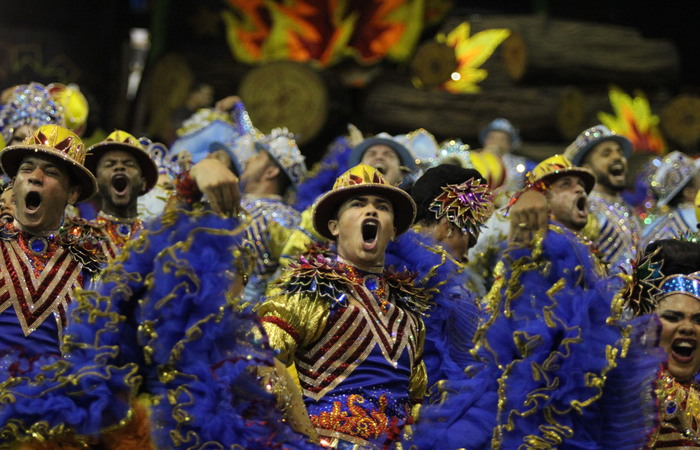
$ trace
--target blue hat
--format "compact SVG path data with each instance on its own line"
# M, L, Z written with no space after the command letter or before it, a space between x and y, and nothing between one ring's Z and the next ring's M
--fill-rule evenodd
M497 118L480 131L479 138L482 145L483 145L489 132L494 131L499 131L507 133L510 137L511 142L513 149L518 149L522 142L518 130L511 123L511 122L504 118Z
M233 149L234 140L239 137L239 132L233 124L220 120L213 120L205 126L182 136L175 140L171 146L171 154L177 154L185 150L190 153L193 163L197 163L203 159L209 154L217 150L222 149L226 151L231 160L237 175L241 175L245 162L241 155L236 154Z
M577 166L581 165L584 158L594 147L602 142L609 140L615 141L619 143L624 153L626 158L630 157L632 149L632 144L630 140L621 135L617 135L604 125L597 125L580 133L573 143L570 145L565 154L572 163Z
M399 157L402 166L406 167L411 171L415 170L416 165L413 157L406 147L386 133L381 133L375 136L365 139L352 149L348 158L348 167L354 167L361 163L362 158L366 150L375 145L386 145L395 151Z

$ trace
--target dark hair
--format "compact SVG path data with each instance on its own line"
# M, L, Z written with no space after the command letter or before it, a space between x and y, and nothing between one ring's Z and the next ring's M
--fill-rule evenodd
M674 275L687 275L700 270L700 243L687 240L673 239L662 239L651 243L645 248L643 256L638 260L631 280L624 289L623 294L627 308L635 315L646 314L654 311L658 305L654 297L658 288L665 278Z
M663 276L667 276L679 274L689 274L695 272L700 271L700 243L686 240L674 239L663 239L650 243L644 250L644 259L650 258L650 262L658 264L658 268Z
M488 183L476 169L467 169L451 164L441 164L427 170L413 185L410 194L417 206L417 212L415 223L421 223L429 224L437 222L434 213L429 210L430 206L442 191L442 187L453 184L461 184L471 179L475 179L484 184Z

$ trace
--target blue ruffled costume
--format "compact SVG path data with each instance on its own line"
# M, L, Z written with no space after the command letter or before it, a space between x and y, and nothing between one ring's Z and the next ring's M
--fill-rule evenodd
M252 367L272 364L273 354L265 339L253 339L252 332L260 330L256 317L235 311L230 290L237 272L245 271L246 258L238 251L242 237L242 227L235 218L222 218L209 212L175 208L148 224L144 230L106 270L99 291L80 291L71 309L64 347L66 357L55 364L21 377L7 379L0 388L3 400L0 410L1 439L5 442L29 440L37 437L59 441L69 435L79 442L94 443L99 435L128 422L134 397L145 393L150 401L151 438L156 448L199 448L206 445L219 445L227 448L235 444L248 448L306 448L311 446L284 422L272 395L260 389Z
M425 407L420 413L411 443L418 448L465 448L474 449L497 448L640 448L644 446L655 425L654 379L664 358L660 349L643 345L645 339L656 332L655 324L645 317L634 323L622 323L619 319L621 307L615 297L621 286L620 279L604 279L586 245L570 232L557 226L550 226L550 232L533 248L511 248L505 255L506 272L494 303L492 315L477 332L475 353L480 362L469 368L474 377L442 383L443 398L440 404Z

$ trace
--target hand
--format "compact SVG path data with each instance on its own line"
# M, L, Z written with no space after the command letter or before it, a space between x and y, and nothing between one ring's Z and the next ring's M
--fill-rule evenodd
M237 102L238 103L242 101L240 97L233 95L235 96L229 96L224 98L220 100L215 103L215 109L219 111L225 112L229 112Z
M549 208L546 198L542 193L533 190L529 190L522 193L515 203L511 206L509 214L510 222L509 242L513 242L530 243L539 230L544 234L548 228Z
M190 172L190 176L196 183L200 191L206 196L215 212L225 215L232 215L237 214L240 208L240 191L238 185L238 178L218 160L214 158L205 158L193 166Z

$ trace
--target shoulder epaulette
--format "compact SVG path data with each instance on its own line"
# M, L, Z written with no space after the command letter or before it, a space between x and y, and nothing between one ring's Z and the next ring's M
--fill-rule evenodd
M431 308L432 304L430 300L431 294L428 289L417 286L416 280L417 274L407 271L397 272L393 270L387 270L385 273L385 280L391 288L392 294L396 302L402 304L409 309L417 313L424 314Z
M57 238L57 242L66 247L88 272L95 273L99 272L107 261L107 256L102 248L101 241L104 240L94 226L84 219L76 218L64 224L59 231Z
M297 262L290 265L283 281L283 290L290 294L303 292L312 293L320 297L344 306L346 305L346 286L351 285L352 281L345 272L335 267L331 259L319 253L309 253L301 257Z

